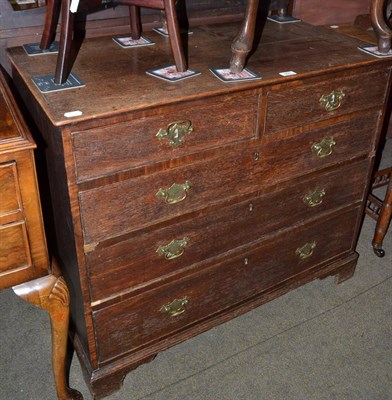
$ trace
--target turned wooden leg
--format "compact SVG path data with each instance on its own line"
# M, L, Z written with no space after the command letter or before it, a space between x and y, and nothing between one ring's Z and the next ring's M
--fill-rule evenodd
M136 40L140 38L141 34L140 10L140 7L132 5L129 6L130 18L131 36L133 40Z
M175 60L175 64L178 72L185 72L187 69L187 63L185 59L184 53L181 40L181 36L178 21L175 5L175 0L164 0L165 13L169 38L173 54Z
M382 248L383 241L389 226L392 216L392 179L388 185L386 194L380 212L376 225L374 237L372 243L374 253L381 258L386 254Z
M377 36L378 40L378 50L382 53L387 53L391 48L392 35L392 31L388 24L386 20L385 9L386 5L389 0L371 0L371 20L373 28Z
M252 48L254 39L256 19L259 2L259 0L248 0L247 9L246 7L245 17L239 32L234 40L232 44L232 57L230 63L230 71L233 73L241 73L245 65L246 59Z
M60 8L60 0L47 0L45 19L43 33L40 44L40 49L48 49L55 39L57 23L59 18Z
M67 384L66 373L66 362L69 316L69 294L67 286L63 278L52 275L48 275L38 279L13 287L14 292L23 299L41 308L49 313L51 323L52 343L52 364L58 399L61 400L82 400L83 396L77 391L69 388Z
M62 9L61 10L61 25L60 42L54 81L57 84L61 84L65 83L68 78L70 71L70 52L72 43L73 29L74 14L70 12L70 4L71 0L61 0Z

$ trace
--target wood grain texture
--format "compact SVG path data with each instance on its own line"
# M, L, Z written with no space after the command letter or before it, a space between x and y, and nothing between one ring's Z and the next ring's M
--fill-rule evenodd
M302 23L279 26L267 23L261 43L248 65L263 76L259 81L226 84L216 79L209 71L210 67L228 66L231 40L239 25L204 26L196 29L189 39L189 59L202 75L173 84L148 76L145 71L155 65L166 64L171 51L166 40L155 35L158 44L130 52L115 46L110 37L84 41L74 71L86 79L86 88L41 95L30 78L51 70L55 57L29 59L20 48L10 49L14 81L37 125L46 146L59 258L70 287L76 344L89 386L96 397L102 397L119 387L126 373L159 352L313 279L337 274L341 280L353 273L357 257L355 249L367 189L390 86L391 60L372 58L356 48L360 42ZM185 139L184 148L169 149L161 142L154 142L156 132L167 119L188 117L194 120L194 132ZM199 299L176 319L165 320L159 308L185 296ZM183 256L173 260L160 259L156 248L183 237L190 239ZM347 91L340 108L330 113L320 107L320 96L341 86ZM155 195L161 190L187 181L187 196L176 204L167 204ZM304 195L323 188L326 193L323 203L318 207L307 209L302 200ZM294 256L296 249L313 240L324 244L315 248L312 256L300 262ZM311 148L325 139L334 139L333 151L327 157L319 158ZM66 118L64 112L82 110L80 117ZM296 71L295 76L280 76L282 71Z
M257 120L258 93L249 92L240 96L219 96L206 103L202 101L173 108L159 108L148 114L143 113L140 119L136 113L131 121L119 124L109 124L105 127L72 133L73 142L78 182L110 174L125 168L139 167L143 165L186 156L210 148L218 148L229 144L257 138L258 131ZM161 129L167 130L168 125L178 121L189 121L193 127L192 132L186 135L182 144L177 147L171 146L168 139L159 140L156 136Z
M45 63L41 58L27 56L22 48L10 49L11 58L21 73L24 80L53 124L59 126L85 121L90 123L103 122L102 118L112 117L110 123L115 123L114 117L121 119L124 113L135 111L145 111L165 105L175 106L185 100L195 100L252 88L259 88L272 83L282 83L311 76L315 70L331 73L341 70L347 64L361 63L370 67L381 62L373 57L357 50L354 42L324 30L299 23L277 30L272 22L266 24L258 51L253 54L249 61L249 67L263 76L262 81L226 85L211 74L209 67L228 67L231 41L238 27L233 25L204 26L197 29L197 35L189 35L189 66L201 72L200 76L184 80L178 85L146 75L145 71L158 66L169 64L171 55L169 43L153 31L150 36L156 42L155 46L136 48L130 52L116 45L111 37L87 40L83 44L80 50L73 70L86 84L85 88L54 93L40 94L30 77L54 73L56 55L45 56ZM71 119L64 117L65 112L81 111L82 115ZM294 71L298 74L294 77L281 77L278 72ZM105 94L97 100L97 96L103 89ZM110 85L102 86L102 82L110 82Z
M94 317L97 328L97 338L100 343L99 360L103 362L136 349L176 331L186 329L196 322L236 304L287 279L332 257L348 251L351 246L350 242L358 215L358 209L330 218L328 222L311 225L305 229L293 230L289 233L273 239L259 247L238 257L230 257L230 261L206 269L158 289L147 292L94 313ZM189 304L185 306L185 312L174 317L160 311L161 306L186 296L190 298ZM300 260L295 251L309 241L317 242L313 255L305 260ZM116 324L111 323L115 319Z
M52 363L58 400L82 400L81 393L68 388L66 376L66 352L68 336L69 310L69 299L68 290L64 280L53 275L49 262L42 217L33 151L36 146L32 139L9 86L6 76L0 67L0 116L5 118L0 125L0 184L1 192L0 199L1 203L0 212L0 289L12 287L18 295L48 311L51 318L52 340Z
M176 217L202 209L208 206L217 206L243 194L255 192L261 187L266 187L270 185L302 174L304 168L309 172L332 165L349 157L353 158L372 149L373 144L369 139L379 118L379 114L373 113L340 124L298 134L288 138L284 142L277 140L263 143L244 150L228 150L221 157L141 177L118 182L79 193L85 244L98 243L107 239L166 221ZM167 204L161 200L156 195L160 188L168 188L174 183L180 184L191 182L188 196L182 201L173 205ZM312 144L319 142L326 138L333 138L337 144L331 156L320 159L311 152ZM350 133L361 131L353 147ZM276 159L276 154L284 154L280 158ZM231 182L236 182L234 191ZM259 159L254 159L257 152ZM234 164L238 168L231 168Z
M0 210L0 240L1 244L0 255L0 289L6 288L19 283L44 275L48 272L48 257L40 204L39 194L37 185L33 152L35 145L8 86L5 76L0 70L0 113L5 119L1 125L0 134L0 184L1 190L0 199L1 203Z
M300 221L309 220L334 209L342 208L349 204L354 204L362 201L366 184L366 172L370 166L368 159L341 168L335 169L323 175L321 180L318 174L307 180L302 179L290 182L280 186L279 190L256 197L251 197L247 200L218 210L207 215L203 214L153 231L140 234L111 246L99 248L86 255L90 272L92 300L96 301L114 297L121 293L122 296L131 295L133 291L140 291L147 282L151 287L153 279L156 285L162 284L162 279L173 281L190 270L194 271L203 268L207 264L216 263L217 257L221 257L234 248L243 246L256 242L276 231L294 226ZM157 254L157 248L175 239L189 237L189 243L181 257L171 260L166 260ZM318 190L324 190L326 194L320 205L311 207L304 202L304 197ZM350 176L350 182L345 181L340 176Z

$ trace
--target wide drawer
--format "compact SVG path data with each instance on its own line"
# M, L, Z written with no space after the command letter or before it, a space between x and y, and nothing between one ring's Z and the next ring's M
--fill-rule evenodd
M313 131L304 132L289 138L268 141L268 138L256 147L224 153L220 157L125 181L118 182L94 189L83 191L79 194L85 244L92 248L101 241L165 221L178 216L232 199L246 193L250 193L280 181L290 179L309 172L327 167L370 151L374 148L374 130L379 118L379 113L365 113L361 117ZM162 197L163 190L169 190L180 201L174 204L168 204ZM335 145L323 149L323 141L333 139ZM316 145L321 146L321 156L314 151Z
M371 72L327 79L321 82L310 84L305 81L297 81L292 85L283 88L278 86L269 91L267 97L267 113L265 127L265 134L271 134L281 130L292 128L335 117L344 114L372 107L382 106L384 102L389 74L389 70L381 70Z
M261 292L273 287L286 280L323 262L352 250L353 238L360 216L360 209L358 209L296 229L259 245L250 251L229 259L228 261L205 269L200 272L147 292L93 312L100 363L136 350L164 337L185 329L209 316L219 313Z
M206 149L225 145L257 137L257 124L258 93L252 92L240 95L221 96L168 109L159 109L150 115L130 121L99 128L76 132L72 134L77 177L78 181L82 181L154 162L163 161L183 156Z
M221 255L236 248L258 240L263 236L279 229L297 225L328 211L356 203L362 200L367 179L370 160L366 159L332 171L315 176L310 179L290 182L278 190L220 210L134 237L111 246L96 250L86 254L89 274L92 300L97 301L127 290L142 283L205 261L212 257Z

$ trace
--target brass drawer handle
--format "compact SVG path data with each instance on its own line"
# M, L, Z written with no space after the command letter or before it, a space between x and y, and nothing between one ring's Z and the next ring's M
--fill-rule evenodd
M186 120L181 120L173 122L168 125L166 129L160 129L156 135L159 140L168 139L170 147L178 147L185 141L185 136L190 134L193 130L193 125L190 120L184 119Z
M306 259L312 255L314 250L316 246L316 242L314 240L313 242L309 242L307 243L303 246L296 249L296 254L301 260L305 260Z
M303 198L304 203L309 206L311 207L315 207L319 205L323 202L323 198L326 194L325 188L320 190L317 190L311 194L307 195L306 194Z
M159 246L157 250L155 251L157 252L159 256L163 256L168 260L172 260L177 258L183 255L185 248L189 243L190 239L186 237L182 238L184 239L178 240L173 240L168 244L163 246Z
M157 198L164 201L168 204L175 204L184 200L187 196L188 191L191 187L191 183L188 181L184 182L186 183L180 184L174 183L170 188L166 189L164 189L160 188L156 194Z
M316 154L319 158L323 158L328 156L332 154L333 152L333 148L336 144L336 143L333 138L331 139L324 139L320 142L318 143L314 143L311 148L313 153Z
M182 299L176 299L174 300L170 303L161 307L159 311L163 313L166 313L173 317L177 316L185 312L185 307L190 301L190 297L186 296Z
M324 106L326 111L330 112L335 110L339 108L341 106L343 98L345 97L345 94L343 90L335 91L334 89L330 94L321 96L320 101L319 99L320 104Z

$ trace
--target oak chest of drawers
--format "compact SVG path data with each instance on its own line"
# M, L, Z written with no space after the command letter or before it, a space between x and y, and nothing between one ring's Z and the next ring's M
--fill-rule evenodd
M258 50L249 61L249 67L263 75L261 80L233 84L221 83L207 68L228 66L231 41L238 27L227 25L197 28L189 40L190 67L202 72L200 76L172 84L144 74L151 66L168 64L171 52L165 39L154 36L157 45L128 51L113 45L111 38L92 39L84 42L73 70L87 84L84 88L41 95L30 79L53 71L56 56L28 58L20 47L9 51L15 82L45 141L58 248L57 254L70 288L75 344L94 397L102 397L119 388L125 373L164 349L276 297L313 279L335 274L340 282L353 274L357 258L355 248L375 152L382 124L390 83L391 61L371 57L357 50L358 42L301 23L283 26L267 24Z

